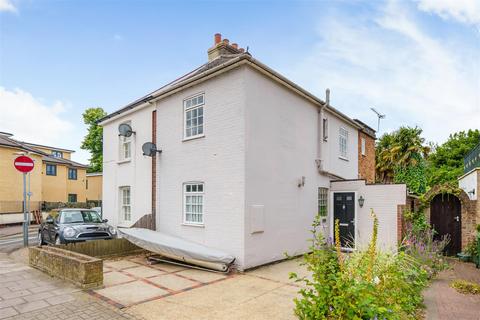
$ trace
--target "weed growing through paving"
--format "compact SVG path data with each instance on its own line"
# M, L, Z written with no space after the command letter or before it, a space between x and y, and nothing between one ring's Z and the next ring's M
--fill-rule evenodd
M301 319L416 319L417 310L422 302L421 292L428 282L427 273L416 260L404 252L394 253L379 252L376 247L378 228L378 219L372 210L373 224L373 236L366 251L360 250L347 254L341 252L339 237L339 221L335 221L335 246L325 243L322 233L318 231L319 219L315 219L313 223L311 253L305 255L303 263L312 274L312 279L301 277L291 272L290 277L298 282L304 283L305 287L299 291L300 297L295 299L295 314Z
M469 282L465 280L455 280L450 283L450 286L456 290L457 291L464 294L480 294L480 285L472 282Z

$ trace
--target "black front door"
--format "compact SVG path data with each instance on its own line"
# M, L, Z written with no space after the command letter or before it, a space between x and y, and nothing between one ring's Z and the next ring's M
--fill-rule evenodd
M432 200L430 206L430 221L432 226L436 232L434 236L434 240L440 240L447 235L451 238L445 249L445 253L449 255L455 255L461 251L461 202L457 197L451 194L438 194Z
M340 235L341 247L346 248L355 248L355 195L353 192L334 192L334 226L337 219L339 220L339 229Z

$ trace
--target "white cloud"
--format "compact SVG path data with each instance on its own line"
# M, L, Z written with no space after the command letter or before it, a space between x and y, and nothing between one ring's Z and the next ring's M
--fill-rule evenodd
M407 9L397 2L390 2L381 10L375 12L373 18L368 19L356 17L335 15L322 21L318 29L319 41L307 58L290 71L298 79L308 88L317 88L316 93L322 96L325 88L329 86L332 90L332 104L351 116L360 118L376 128L376 117L368 108L372 106L387 114L387 118L382 123L383 131L396 129L401 125L418 125L423 128L427 139L439 142L444 141L450 133L471 128L480 128L480 79L478 57L478 47L461 46L458 39L436 38L420 28Z
M113 39L116 41L121 41L123 40L123 36L119 34L114 34Z
M72 134L74 128L72 123L63 119L62 115L65 111L65 104L58 101L48 105L33 96L29 93L20 89L10 91L0 86L0 131L12 133L16 139L29 142L68 148L66 139Z
M10 0L0 0L0 13L1 11L16 12L17 10L16 8Z
M480 24L480 1L476 0L418 0L418 8L423 11L436 14L445 19L453 19L463 23L472 24Z

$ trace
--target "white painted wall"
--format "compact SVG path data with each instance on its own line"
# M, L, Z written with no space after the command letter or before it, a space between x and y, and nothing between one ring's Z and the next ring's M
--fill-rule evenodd
M148 106L109 122L103 126L103 142L104 140L103 152L103 217L108 219L111 224L115 226L130 226L142 217L143 215L151 213L151 158L144 156L141 147L143 143L150 141L152 136L151 123L153 106ZM132 128L135 133L132 137L132 156L130 161L124 162L119 161L119 145L118 126L122 123L130 120ZM131 221L121 221L120 216L120 208L119 187L130 186L132 206L131 213L132 217Z
M459 179L459 187L465 191L471 200L477 200L478 198L479 187L478 180L478 173L480 169L476 169L463 176ZM473 190L475 190L474 194L470 193Z
M356 247L362 249L367 247L372 235L373 225L373 219L371 216L371 209L373 209L378 218L379 223L377 244L380 249L396 251L398 242L397 233L397 205L406 205L406 197L407 193L405 184L378 184L366 185L364 180L351 180L347 181L332 181L331 186L331 195L329 205L330 235L333 239L333 194L336 192L355 192ZM361 195L365 200L363 207L361 209L358 203L358 199Z
M236 256L238 265L243 266L243 246L245 175L245 108L244 68L238 68L161 100L157 104L157 144L163 151L157 159L157 230L225 251ZM205 93L204 120L205 137L183 142L183 99L201 92ZM198 181L204 182L204 227L183 225L183 182Z
M324 163L324 170L332 173L343 179L358 179L358 129L354 127L331 112L324 110L323 112L323 117L328 119L328 137L327 141L322 140L322 153L321 158ZM348 131L347 158L340 157L339 136L339 132L341 127L346 129Z

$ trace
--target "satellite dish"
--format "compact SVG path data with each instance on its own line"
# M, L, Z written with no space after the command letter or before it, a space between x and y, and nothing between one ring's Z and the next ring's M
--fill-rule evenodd
M119 132L119 135L122 136L129 137L134 133L130 125L125 123L121 124L120 124L118 128Z
M143 155L148 156L153 156L157 152L161 153L162 152L161 150L157 150L157 148L155 144L151 142L147 142L142 145L142 147Z

